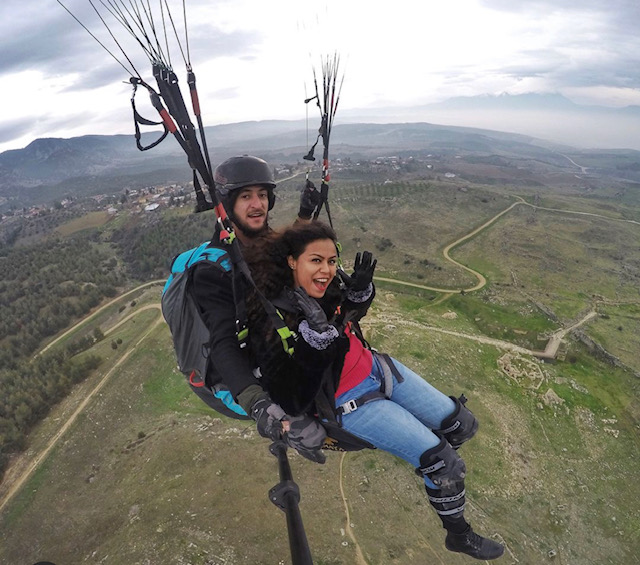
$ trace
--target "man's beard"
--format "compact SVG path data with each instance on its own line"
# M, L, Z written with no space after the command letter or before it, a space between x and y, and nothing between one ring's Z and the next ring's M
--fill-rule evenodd
M234 218L232 219L237 228L239 228L242 232L247 238L255 238L265 233L269 229L268 222L268 214L265 215L265 220L261 228L252 228L242 221Z

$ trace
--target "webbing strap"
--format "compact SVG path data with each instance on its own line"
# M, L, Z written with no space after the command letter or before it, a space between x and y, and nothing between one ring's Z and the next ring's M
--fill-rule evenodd
M336 413L339 415L348 414L355 411L360 407L370 402L386 398L385 394L381 391L372 391L356 399L351 400L337 407Z
M386 357L375 352L372 352L374 356L380 365L382 369L383 375L382 387L381 388L386 398L391 398L393 390L393 375Z
M286 324L283 317L271 301L267 299L257 286L251 275L249 268L240 251L238 239L234 238L229 242L229 254L232 264L234 300L236 304L236 323L238 335L248 336L248 318L243 290L241 285L240 276L244 277L248 284L252 286L281 339L284 351L289 355L294 355L294 344L297 337Z
M214 208L214 204L208 201L207 201L202 189L198 176L197 172L194 168L193 173L193 180L194 190L196 194L196 202L197 200L196 212L200 212L208 210Z
M135 131L136 146L141 152L155 147L165 139L169 132L169 131L166 125L163 121L157 122L142 117L137 110L135 103L135 97L137 89L137 83L132 81L133 89L133 93L131 99L131 103L133 111ZM163 125L164 131L158 139L147 146L143 146L141 143L141 134L140 125L146 125L148 126Z
M389 378L391 383L388 394L389 398L391 396L393 388L393 382L391 378L390 378L392 374L396 379L398 383L402 383L404 380L404 378L389 355L385 353L381 353L371 347L372 352L381 363L383 367L383 371L389 371L390 371L391 375L387 376L386 372L385 373L385 379Z
M455 502L465 497L466 491L464 488L461 492L453 496L441 497L437 497L429 495L428 497L431 502L438 503L446 503Z
M445 516L449 516L458 514L464 511L465 507L465 504L462 504L462 505L452 509L446 510L435 509L438 515Z
M442 468L446 465L443 460L439 460L432 465L425 467L420 467L416 469L416 473L419 474L426 475L434 472Z
M372 349L372 353L381 366L383 373L383 379L380 390L367 393L360 397L349 401L337 407L336 413L339 416L353 412L363 405L376 400L391 398L393 390L393 375L400 383L404 380L395 366L391 358L386 354L381 354Z

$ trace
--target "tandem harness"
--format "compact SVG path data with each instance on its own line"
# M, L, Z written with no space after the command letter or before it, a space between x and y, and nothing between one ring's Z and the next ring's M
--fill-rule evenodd
M353 399L341 405L337 406L336 413L339 421L341 421L342 415L351 413L355 411L360 407L370 402L383 399L389 399L393 391L393 377L395 376L398 382L402 382L404 379L388 354L379 353L376 349L370 348L374 359L377 361L382 369L383 375L380 390L370 392L365 394L357 399Z

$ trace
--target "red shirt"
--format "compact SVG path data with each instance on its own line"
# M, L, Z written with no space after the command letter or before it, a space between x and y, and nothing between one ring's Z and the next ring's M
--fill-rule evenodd
M345 329L345 334L349 337L350 346L345 358L343 368L341 374L338 388L335 394L336 398L359 384L371 374L373 361L371 351L364 347L362 343L357 336L352 333L350 323Z

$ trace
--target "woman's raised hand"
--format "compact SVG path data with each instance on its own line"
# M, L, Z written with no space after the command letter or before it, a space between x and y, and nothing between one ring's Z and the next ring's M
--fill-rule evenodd
M365 251L361 254L359 251L356 255L354 263L354 270L350 278L351 284L348 285L349 289L357 292L366 290L372 281L377 261L370 252Z

